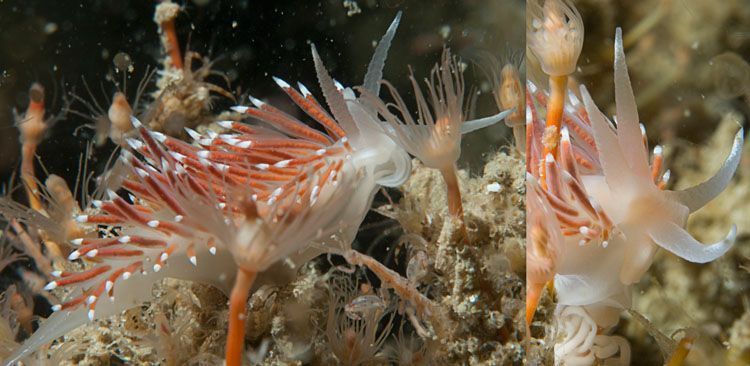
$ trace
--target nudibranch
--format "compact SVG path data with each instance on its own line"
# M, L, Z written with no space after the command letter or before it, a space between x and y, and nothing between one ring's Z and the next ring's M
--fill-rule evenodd
M531 153L527 161L529 196L537 200L529 203L529 232L531 243L528 247L529 298L536 299L547 281L553 280L558 300L557 323L561 337L555 347L556 364L589 364L612 357L617 364L628 364L630 359L629 345L623 338L610 334L622 310L630 306L629 286L638 281L649 268L659 247L691 262L704 263L718 259L733 246L737 228L732 226L724 239L712 244L701 244L685 230L688 216L713 199L727 187L739 164L743 142L743 128L738 130L726 160L714 176L693 187L677 191L666 189L670 171L663 171L663 148L657 145L649 157L645 130L640 122L623 50L622 33L618 27L615 35L614 72L616 114L612 121L599 110L585 87L580 88L581 101L573 90L567 90L567 100L560 112L560 133L550 135L549 122L539 117L541 106L548 106L550 96L529 80L527 84L527 139ZM527 319L531 319L536 303L527 308ZM548 273L554 270L554 280Z
M12 364L41 346L90 320L105 318L151 299L151 286L161 279L171 277L212 284L231 293L229 333L226 352L228 365L239 365L244 338L244 316L246 299L253 283L273 281L280 273L288 272L290 263L300 264L325 251L325 242L334 234L339 242L351 243L380 185L394 186L403 183L411 173L411 162L407 154L385 134L379 121L357 102L351 89L344 89L329 76L313 45L312 53L318 78L330 113L302 83L297 90L276 77L276 84L321 128L316 129L270 105L251 97L252 107L240 106L232 108L243 118L252 118L258 122L248 124L232 120L218 122L223 132L186 130L195 142L188 143L149 129L134 116L130 119L137 134L126 140L128 146L122 149L120 159L129 171L119 191L110 190L106 198L96 200L75 218L86 234L71 241L74 248L67 259L91 263L81 271L56 271L45 289L50 290L63 286L71 289L68 299L52 308L55 312L5 363ZM400 19L398 15L381 41L369 66L366 80L380 78L389 46Z

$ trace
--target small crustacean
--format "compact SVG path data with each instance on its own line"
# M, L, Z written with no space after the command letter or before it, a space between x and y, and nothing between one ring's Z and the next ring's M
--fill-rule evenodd
M208 123L212 121L212 117L209 113L214 99L212 93L236 102L235 96L221 86L205 81L209 76L222 77L228 86L230 80L223 74L212 69L213 63L208 59L189 49L182 53L174 22L182 10L181 6L169 0L163 0L157 5L153 20L159 27L159 33L163 49L168 56L163 59L163 67L159 72L159 76L156 82L157 89L152 95L155 101L149 113L154 118L149 118L149 128L173 136L184 135L184 127L195 128L199 125Z
M614 72L616 112L615 123L605 116L594 103L585 87L580 88L581 100L565 86L560 92L552 82L549 94L541 90L530 80L527 85L527 176L530 242L527 251L529 260L530 298L537 299L544 283L553 280L558 302L557 320L560 342L555 346L556 364L592 364L607 359L618 364L629 364L629 345L624 339L611 335L611 330L618 323L621 310L630 306L630 285L637 282L650 267L656 251L660 247L690 262L705 263L717 259L732 247L736 234L734 225L723 240L709 245L698 242L685 229L689 214L705 205L725 189L738 167L743 143L743 129L737 132L727 159L715 175L699 185L678 192L666 189L669 172L664 172L662 148L656 145L653 155L649 157L644 128L640 123L625 60L621 29L615 33ZM539 108L547 105L547 121L540 118ZM535 304L529 301L527 320L532 318ZM573 9L564 12L569 20L579 14ZM555 72L543 66L543 70L553 77ZM543 38L534 45L544 49ZM567 100L564 107L553 99ZM546 48L558 47L556 43L547 43ZM554 24L560 23L548 19L540 22ZM560 112L559 116L550 112L551 107ZM547 56L543 53L536 56L542 60ZM531 47L535 53L547 52ZM567 91L567 98L559 95Z
M362 295L355 298L345 305L344 309L347 316L354 320L358 320L362 318L361 314L367 312L376 311L377 309L384 310L386 305L384 301L379 296L370 294L371 295Z
M447 47L441 56L441 62L432 69L430 79L424 79L429 93L425 96L413 74L409 76L415 95L417 106L417 117L415 121L404 101L392 85L386 81L380 81L389 91L394 103L385 103L373 93L364 88L360 88L364 102L374 110L388 122L387 132L404 149L415 156L427 166L440 171L447 186L448 210L453 217L463 220L463 211L456 163L460 154L461 135L500 121L513 111L507 110L494 116L467 122L464 110L464 81L462 68L457 58L452 55Z
M229 82L225 75L212 69L213 64L209 59L189 50L183 53L180 48L174 22L181 10L179 5L166 0L157 4L154 21L158 24L163 48L169 56L164 58L163 69L159 70L155 82L157 89L149 96L154 99L147 109L139 108L139 103L143 101L145 91L157 70L147 68L144 77L140 82L134 95L127 95L127 80L132 70L132 62L127 54L119 53L113 59L117 72L122 74L123 78L112 98L103 106L99 104L84 79L84 86L88 94L89 100L73 94L75 99L83 104L89 111L90 115L76 111L71 111L93 121L97 137L97 145L103 144L107 137L118 145L125 145L126 138L135 136L135 130L130 121L130 116L135 115L148 122L148 128L172 136L185 136L184 127L193 128L213 121L213 116L209 113L216 95L235 101L235 96L224 88L206 80L210 77L223 78L228 86Z

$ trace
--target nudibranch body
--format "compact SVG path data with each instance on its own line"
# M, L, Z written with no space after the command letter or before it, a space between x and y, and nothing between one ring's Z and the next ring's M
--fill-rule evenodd
M527 83L527 130L530 154L527 161L529 197L537 199L530 203L528 231L532 245L528 246L528 267L530 299L537 298L546 282L553 280L558 300L557 323L560 336L555 348L555 364L593 364L598 360L611 358L619 364L630 364L629 344L621 337L610 334L622 310L630 307L630 285L637 282L648 269L658 248L662 248L690 262L703 263L717 259L732 247L736 234L734 225L723 240L709 245L700 243L685 230L688 216L718 195L727 187L738 166L743 142L743 129L737 132L727 159L715 175L699 185L679 191L665 189L670 173L664 170L662 148L657 146L649 157L645 130L640 122L625 62L621 29L616 29L614 67L616 115L611 121L596 106L585 87L580 88L581 101L574 90L567 90L567 100L562 111L560 135L550 136L549 124L540 117L540 107L547 105L549 96L532 82ZM527 307L527 316L533 316L534 303Z

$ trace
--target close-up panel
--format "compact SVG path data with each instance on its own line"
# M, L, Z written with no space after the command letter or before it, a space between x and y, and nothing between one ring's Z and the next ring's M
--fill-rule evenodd
M747 294L750 283L750 210L746 132L750 79L750 15L747 1L597 1L529 0L526 7L527 73L527 311L531 343L542 350L533 356L534 364L575 365L750 365L750 318Z
M97 0L76 2L0 1L0 296L0 362L9 365L524 365L531 349L541 355L545 346L529 342L526 318L526 155L528 148L525 130L525 0L466 0L123 1Z

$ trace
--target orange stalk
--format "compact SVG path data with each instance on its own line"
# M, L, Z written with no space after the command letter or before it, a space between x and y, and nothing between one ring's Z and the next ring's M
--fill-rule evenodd
M559 143L562 117L565 99L565 94L567 83L567 75L561 76L550 76L549 80L550 86L550 95L547 106L546 126L546 130L555 134L545 139L544 152L544 157L548 153L552 153L555 158L557 158L557 147ZM554 130L549 129L554 126Z
M165 43L166 51L170 54L170 58L174 67L180 70L183 70L183 65L181 53L173 19L162 22L161 26L166 38L166 45Z
M241 268L238 271L234 286L230 296L229 319L229 326L225 352L226 361L225 366L240 366L242 362L242 356L243 352L245 335L246 305L250 289L256 277L257 272L248 271Z
M180 6L168 0L164 0L156 7L156 11L154 17L154 21L158 24L160 29L162 46L169 55L173 66L179 70L183 70L183 60L180 51L178 39L176 33L174 20L176 19L181 10Z
M39 190L35 176L34 165L34 161L37 145L36 143L27 142L22 145L21 179L22 178L29 202L29 206L36 211L40 211L43 209L41 201L39 197Z
M460 221L461 228L460 228L463 235L463 240L465 244L468 244L468 233L465 226L461 196L456 167L454 163L449 169L440 169L440 171L446 184L447 191L448 209L450 215Z
M556 160L558 157L558 148L561 135L561 123L565 100L565 95L568 75L558 76L551 76L549 77L550 95L547 104L546 126L543 138L543 151L542 160L550 153ZM540 181L543 187L546 188L545 179L545 169L543 165L540 168Z
M530 337L530 326L533 320L542 293L544 288L544 283L529 283L527 279L526 306L526 325L527 337Z
M45 109L44 94L44 89L39 83L33 83L29 90L29 104L23 119L18 124L22 146L21 163L21 177L24 183L28 198L30 207L39 212L43 209L39 194L34 166L34 161L38 145L42 140L47 126L44 120Z
M461 219L463 219L463 211L458 179L455 164L449 169L441 169L440 171L446 184L447 188L448 209L450 214L454 217Z
M688 336L684 336L679 342L675 350L670 358L665 365L668 366L679 366L683 365L684 361L688 355L693 345L695 338Z

